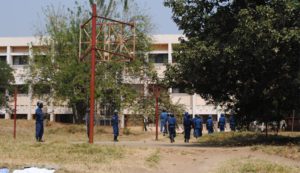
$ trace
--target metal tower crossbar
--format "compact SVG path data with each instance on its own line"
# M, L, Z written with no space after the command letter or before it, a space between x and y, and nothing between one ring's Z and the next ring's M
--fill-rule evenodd
M80 31L79 56L80 60L85 59L89 55L91 55L91 62L90 95L90 110L89 143L93 143L94 130L95 94L95 77L96 59L101 62L115 61L120 62L128 62L132 61L135 57L136 42L135 29L135 23L131 22L129 23L108 18L99 16L97 16L96 7L95 3L92 6L92 17L80 26Z

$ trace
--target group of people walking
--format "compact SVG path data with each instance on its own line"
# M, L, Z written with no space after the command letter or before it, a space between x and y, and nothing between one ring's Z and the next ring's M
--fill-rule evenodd
M194 129L193 131L193 135L196 139L202 136L203 126L203 124L206 124L206 127L208 134L212 134L215 130L212 115L209 115L206 121L206 123L199 115L195 115L194 119L188 112L187 112L185 112L184 115L183 119L184 135L184 141L185 143L189 143L190 138L191 134L191 130ZM163 135L167 134L169 131L169 136L172 144L175 140L174 139L176 136L176 119L172 113L167 113L164 109L161 113L160 118L161 126L160 130ZM221 114L221 115L218 122L218 127L220 130L220 132L224 132L226 124L226 119L224 114ZM231 131L235 131L235 125L236 125L235 121L234 116L230 116L229 121Z
M206 124L206 128L209 134L211 134L215 131L213 119L210 114L205 122L198 114L194 118L187 112L183 113L184 141L185 143L189 143L190 138L191 134L191 130L193 129L193 135L196 139L202 136L203 124ZM165 110L162 110L160 117L160 131L164 136L168 133L171 143L175 142L176 133L177 121L173 113L169 113ZM44 114L42 110L43 106L43 102L37 102L37 108L35 112L36 118L36 140L39 142L43 142L44 125L43 122L44 118ZM118 141L119 131L119 124L118 111L115 110L111 120L112 125L113 129L113 139L116 143ZM218 127L222 133L225 129L226 121L225 115L221 113L218 123ZM231 131L235 131L235 127L236 125L235 121L234 116L230 116L229 121ZM87 135L89 136L89 109L87 109L86 114Z

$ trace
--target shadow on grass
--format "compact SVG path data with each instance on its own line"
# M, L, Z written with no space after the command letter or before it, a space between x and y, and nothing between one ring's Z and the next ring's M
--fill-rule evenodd
M193 143L198 146L213 147L234 147L243 146L264 145L281 146L288 145L296 145L300 146L300 135L296 136L276 135L268 135L268 137L267 137L263 134L254 133L248 132L229 132L227 133L217 133L210 135L206 135L202 136L196 143Z

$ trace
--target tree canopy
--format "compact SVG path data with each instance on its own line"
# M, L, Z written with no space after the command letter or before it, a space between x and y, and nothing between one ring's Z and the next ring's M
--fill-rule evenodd
M299 109L300 103L300 27L300 2L296 0L213 0L165 0L165 6L170 7L173 13L173 19L186 37L181 38L181 44L177 46L173 56L178 60L176 64L168 67L166 78L170 86L178 86L199 94L210 103L218 104L233 111L249 121L256 119L264 121L273 120L277 120L283 116L290 114L293 109Z
M6 62L0 61L0 93L0 105L2 105L4 104L6 99L5 97L5 93L6 91L14 81L13 70Z
M36 49L30 66L31 72L31 78L30 82L35 86L44 86L42 87L37 87L36 94L40 95L44 93L40 91L47 85L51 90L49 98L55 98L55 104L59 104L59 100L68 102L73 109L74 117L74 122L80 122L88 105L89 97L90 67L90 61L88 57L85 61L79 61L79 38L80 25L84 23L90 16L90 11L76 1L77 7L75 10L56 9L50 6L44 10L47 22L46 29L46 33L42 34L41 44L43 47ZM133 85L129 85L124 82L124 71L128 75L140 79L145 75L152 76L151 70L144 71L144 69L151 69L144 59L145 53L149 51L150 40L148 36L150 25L147 16L141 15L134 5L130 3L126 4L126 8L120 8L118 3L113 0L97 0L96 2L99 14L106 17L110 17L136 21L137 31L136 59L130 63L118 62L113 62L97 63L96 68L96 91L95 91L97 107L108 105L111 111L122 108L126 106L133 106L135 102L133 100L137 98L140 93L135 90Z

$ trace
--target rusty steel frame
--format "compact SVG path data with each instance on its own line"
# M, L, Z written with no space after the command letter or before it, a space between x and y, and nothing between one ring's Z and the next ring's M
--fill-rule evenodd
M81 61L91 53L91 66L90 89L90 109L89 136L89 143L93 144L94 140L94 128L95 96L95 78L96 60L97 52L100 56L100 61L110 61L112 56L112 55L122 57L118 62L127 62L133 60L135 57L136 42L135 37L135 23L129 23L108 18L99 16L97 17L96 4L92 4L92 17L85 22L80 26L79 58ZM124 27L129 27L132 34L128 40L124 39ZM91 35L87 32L86 27L91 21L92 25ZM132 49L127 48L125 44L132 40ZM85 36L90 40L82 41L82 31L84 31ZM97 19L101 19L104 21L111 21L108 23L97 23ZM82 55L81 53L83 44L87 46L87 48ZM118 27L122 28L121 29L121 34L113 29ZM100 35L105 37L103 40L98 40ZM106 54L108 54L108 59L104 59ZM117 47L113 50L110 48L114 46ZM98 47L99 44L103 46L104 48ZM117 40L109 40L114 37ZM126 53L122 53L124 47ZM108 49L104 49L107 45ZM99 31L97 35L97 30ZM100 26L99 28L96 26ZM105 32L108 31L108 33Z

